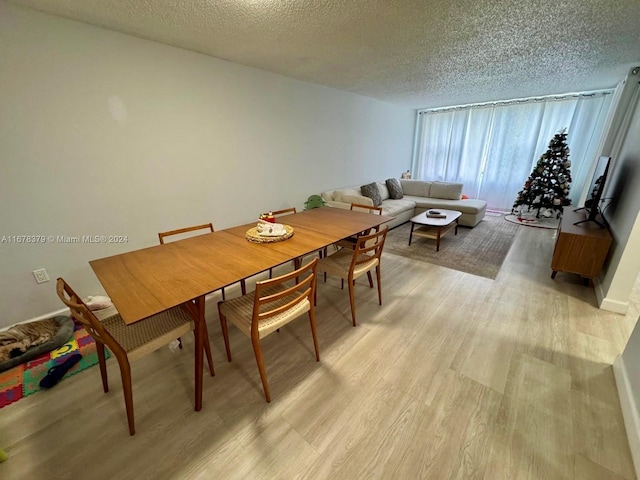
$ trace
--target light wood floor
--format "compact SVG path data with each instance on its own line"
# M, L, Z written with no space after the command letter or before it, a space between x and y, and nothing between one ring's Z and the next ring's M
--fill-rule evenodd
M636 285L627 316L597 310L594 291L572 275L560 274L552 281L549 267L555 231L522 227L496 281L390 255L383 255L383 307L377 306L376 293L361 282L356 292L359 327L351 327L347 294L335 280L319 286L317 315L322 362L315 363L308 322L303 318L263 341L273 402L265 403L249 339L230 326L234 361L227 364L215 306L210 303L208 321L217 376L205 377L204 408L193 412L192 338L185 338L185 349L175 354L164 348L133 365L137 435L129 437L117 364L110 359L111 393L103 395L97 367L65 380L51 390L38 393L0 410L0 443L10 456L0 467L0 478L10 480L44 478L92 479L360 479L631 479L635 478L611 366L623 349L640 312L640 288Z

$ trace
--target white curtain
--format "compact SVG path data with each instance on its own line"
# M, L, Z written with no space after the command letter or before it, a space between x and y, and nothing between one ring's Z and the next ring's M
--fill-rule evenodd
M469 197L486 200L490 209L510 211L517 194L556 132L566 128L571 162L572 186L569 194L573 204L577 204L590 167L600 153L597 149L612 98L611 91L594 93L513 101L418 112L417 145L413 168L413 178L464 183L463 193Z

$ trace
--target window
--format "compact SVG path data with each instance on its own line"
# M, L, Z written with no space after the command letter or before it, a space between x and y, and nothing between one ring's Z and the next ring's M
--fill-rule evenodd
M577 204L591 164L600 153L596 151L598 147L612 98L612 90L590 93L520 100L422 111L418 111L417 146L413 170L417 179L457 182L465 184L463 193L471 198L485 199L491 209L510 211L515 198L540 156L547 148L555 133L566 127L571 163L572 187L569 195L573 204Z

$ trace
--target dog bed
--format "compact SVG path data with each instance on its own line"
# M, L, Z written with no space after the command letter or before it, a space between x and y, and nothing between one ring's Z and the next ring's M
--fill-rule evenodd
M74 328L74 322L69 316L54 316L53 318L58 324L58 331L50 340L42 344L31 347L27 351L20 355L9 359L0 363L0 372L4 371L26 362L46 352L51 351L62 346L73 336Z

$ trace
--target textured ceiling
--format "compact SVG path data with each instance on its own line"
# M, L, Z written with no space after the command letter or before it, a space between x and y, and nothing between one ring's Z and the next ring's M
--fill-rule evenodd
M46 12L298 79L415 108L443 106L612 87L640 62L640 0L350 0L11 0L16 3Z

